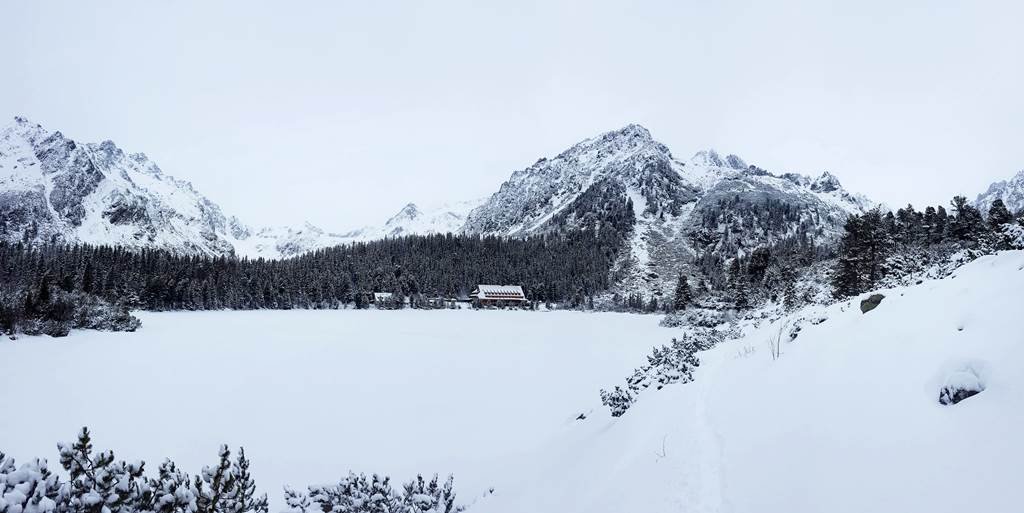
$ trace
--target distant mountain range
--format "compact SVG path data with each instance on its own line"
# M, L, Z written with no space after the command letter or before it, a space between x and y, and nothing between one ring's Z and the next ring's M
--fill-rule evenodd
M712 150L703 151L682 162L640 125L631 125L580 142L560 154L515 172L491 197L424 208L410 203L382 225L332 233L313 225L254 228L224 211L187 182L168 175L142 153L126 153L112 142L80 143L20 117L0 130L0 240L105 244L136 248L161 248L184 254L227 255L273 258L289 257L321 247L413 234L452 233L522 236L572 229L593 221L595 191L621 195L633 206L635 226L618 272L631 282L665 282L678 272L679 265L710 246L741 252L801 231L819 242L836 238L847 215L864 211L876 205L864 196L845 191L834 175L771 174L734 155L723 156ZM1009 182L996 183L976 201L983 208L998 196L1012 209L1024 208L1024 171ZM786 221L766 229L755 221L766 213L750 206L786 205Z
M219 206L201 194L189 183L166 174L143 153L125 153L110 140L96 144L75 142L58 131L52 132L24 118L18 117L0 131L0 239L11 241L80 243L115 245L131 248L160 248L183 254L226 255L273 258L290 257L316 248L399 235L439 233L458 230L469 211L479 203L465 202L424 210L410 203L381 227L368 227L344 233L332 233L312 225L253 228L236 217L226 215Z

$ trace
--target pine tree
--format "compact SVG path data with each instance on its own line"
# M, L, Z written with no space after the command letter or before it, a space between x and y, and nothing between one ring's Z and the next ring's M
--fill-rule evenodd
M1013 223L1013 217L1002 200L997 198L993 202L989 210L987 220L989 228L993 231L999 231L1002 224Z
M675 310L684 310L692 303L692 293L687 278L684 274L680 273L678 278L676 287L673 306Z
M976 239L979 234L986 230L986 225L979 211L968 203L967 199L963 196L955 196L951 203L955 211L954 220L951 230L951 235L956 239L960 241L970 241Z
M628 391L616 386L611 392L601 389L600 393L602 404L608 407L611 411L612 417L621 417L625 412L631 406L634 401L633 397Z
M143 498L145 483L143 475L144 464L127 464L123 462L116 462L112 451L99 452L93 456L91 438L88 429L83 427L76 442L70 446L59 444L61 466L68 472L70 479L66 501L68 511L75 513L135 513L139 503Z
M47 513L68 509L61 506L66 503L66 488L62 486L58 476L48 470L46 459L35 459L16 467L14 458L8 457L0 451L0 513Z
M149 480L149 488L152 492L148 503L141 510L156 513L194 513L197 507L195 495L190 477L178 469L172 461L166 460L159 466L157 478Z

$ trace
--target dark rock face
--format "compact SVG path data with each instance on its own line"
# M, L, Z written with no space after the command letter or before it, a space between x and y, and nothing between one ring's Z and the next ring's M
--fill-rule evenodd
M111 224L117 225L140 224L151 225L152 223L145 205L140 202L134 202L127 199L119 201L115 201L103 212L103 216L107 218Z
M860 308L862 313L866 313L876 308L881 302L885 296L881 294L873 294L865 299L861 301Z
M939 400L940 404L947 405L956 404L965 399L971 397L980 393L980 390L974 389L964 389L949 387L947 387L942 389Z
M65 138L60 132L55 132L40 142L35 152L44 173L53 175L53 189L50 193L49 199L55 211L72 225L79 226L85 216L84 199L95 190L98 185L104 178L102 171L98 168L89 156L87 151L73 141Z
M28 229L33 222L40 219L45 219L49 214L43 191L0 191L0 232L11 234L21 234Z

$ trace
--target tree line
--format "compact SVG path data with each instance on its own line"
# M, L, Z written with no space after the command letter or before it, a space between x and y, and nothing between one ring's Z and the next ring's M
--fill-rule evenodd
M365 307L372 292L391 292L397 296L458 296L480 283L521 284L531 300L581 303L583 299L610 288L609 273L631 225L628 219L616 224L606 218L580 216L572 229L524 238L457 235L409 236L321 249L287 260L242 259L231 257L182 256L163 250L132 251L108 246L0 244L0 331L60 334L77 327L132 328L127 310L294 309L326 309L346 306ZM101 310L106 314L100 323L90 316Z
M994 201L986 215L970 204L964 196L955 196L951 202L951 213L940 205L935 207L929 206L922 212L909 205L896 211L884 213L877 209L849 217L845 225L833 271L832 284L835 297L849 297L880 286L886 277L902 274L919 267L924 263L962 249L980 252L1011 248L1011 235L1024 225L1024 211L1012 215L1000 198Z

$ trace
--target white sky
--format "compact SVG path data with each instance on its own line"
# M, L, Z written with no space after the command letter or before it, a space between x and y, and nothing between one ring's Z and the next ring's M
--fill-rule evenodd
M191 181L208 197L252 224L289 224L308 220L335 231L383 221L408 201L427 204L489 195L512 173L581 139L634 122L644 125L682 160L709 146L773 171L834 172L847 187L893 205L947 202L954 193L974 194L1024 168L1024 2L860 1L831 5L827 2L503 2L504 6L484 6L485 2L60 2L11 0L0 5L0 116L22 115L82 141L113 140L126 150L145 152L168 173Z

